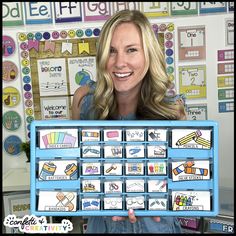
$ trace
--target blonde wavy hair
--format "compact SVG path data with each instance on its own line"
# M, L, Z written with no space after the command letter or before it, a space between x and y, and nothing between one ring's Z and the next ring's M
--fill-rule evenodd
M97 76L97 84L94 93L94 107L97 120L98 119L114 119L117 115L117 110L118 106L115 98L113 82L109 74L106 69L106 67L109 55L112 36L115 29L119 24L126 22L133 22L140 30L142 37L143 48L146 61L149 66L141 87L136 115L138 119L176 120L181 119L181 114L184 114L184 106L180 104L171 104L166 102L165 97L166 92L171 83L166 73L163 53L154 33L151 25L146 16L139 11L135 10L123 10L113 15L110 19L106 21L102 28L99 38L96 58Z

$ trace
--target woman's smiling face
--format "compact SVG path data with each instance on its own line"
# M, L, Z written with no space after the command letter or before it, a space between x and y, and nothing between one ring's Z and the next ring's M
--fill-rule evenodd
M141 33L139 29L135 24L131 23L122 23L115 28L111 41L109 57L107 63L107 69L113 81L114 87L117 92L127 92L135 90L140 89L142 81L147 71L148 65L147 67L146 63L143 46Z

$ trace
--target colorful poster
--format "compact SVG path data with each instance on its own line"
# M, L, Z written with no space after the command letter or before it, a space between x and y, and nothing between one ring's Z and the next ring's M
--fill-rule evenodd
M3 26L14 26L23 25L24 23L23 19L22 2L3 2L2 5L2 14Z
M152 17L169 16L169 2L141 2L141 11L148 17Z
M40 98L41 106L41 112L42 118L43 120L56 119L69 119L69 108L68 97L56 97L52 98Z
M231 62L227 63L218 63L218 74L225 74L234 73L234 62Z
M206 98L206 66L204 65L199 65L193 66L195 65L191 66L183 66L179 67L179 79L180 93L184 93L188 99L199 98Z
M200 2L200 8L199 10L200 14L218 13L221 12L227 12L227 2Z
M183 60L181 61L188 60L186 61L198 59L204 60L206 58L206 54L205 33L205 27L203 26L194 26L192 27L179 27L178 30L179 53L179 60Z
M65 58L59 58L57 59L45 59L39 60L38 59L37 64L39 83L40 96L53 96L64 95L68 95L66 69Z
M3 125L7 130L14 131L18 129L20 127L21 123L21 118L19 114L17 112L13 111L8 111L4 113L3 118Z
M3 57L7 57L13 55L13 54L15 51L15 41L9 36L3 35L2 38L2 53Z
M4 61L2 65L3 69L2 74L2 79L5 81L14 81L18 76L18 69L15 63L14 63L10 61Z
M174 24L172 23L166 23L156 24L156 23L151 25L158 41L165 57L166 69L166 74L167 72L169 78L172 82L171 86L168 89L167 94L170 95L175 95L176 91L175 90L175 73L174 46Z
M218 89L218 99L221 100L234 99L234 88L230 88L232 89Z
M230 46L234 45L234 19L226 19L225 25L226 39L226 46Z
M186 106L187 120L207 120L207 104L187 104Z
M19 104L20 100L20 94L19 90L14 87L8 86L10 87L5 87L3 90L3 94L2 101L5 106L10 107L14 107Z
M217 51L218 55L218 61L223 61L234 60L234 49L231 49L227 50L219 50Z
M234 101L228 101L224 102L220 102L218 103L218 107L219 113L230 112L234 112Z
M88 84L91 80L96 81L96 58L91 56L89 57L82 57L72 58L68 58L68 66L70 85L70 95L73 95L76 89L81 86Z
M82 21L82 15L81 6L81 2L67 2L61 1L63 2L54 2L55 24L56 23L71 22L75 22Z
M19 137L15 135L10 135L12 136L8 136L4 141L4 149L8 154L13 155L18 155L21 151L21 150L20 146L22 142L20 138Z
M170 2L171 6L171 15L197 15L198 13L198 2Z
M92 21L103 20L107 20L111 15L110 2L85 2L83 3L84 9L84 21Z
M110 2L112 3L113 11L112 11L114 15L116 12L120 12L119 11L127 9L132 10L139 10L140 7L139 6L140 2Z
M45 24L52 23L52 13L51 2L24 2L25 22L27 24Z
M228 75L230 76L218 76L217 79L217 83L219 88L224 87L234 87L234 76L232 75Z
M21 216L22 217L27 216L25 215L30 215L30 193L26 192L11 192L9 193L4 193L3 199L4 213L5 217L7 217L9 215L13 215L17 216L17 218ZM8 233L15 234L22 234L19 229L18 227L13 228L15 227L9 228L11 227L5 227L7 235Z

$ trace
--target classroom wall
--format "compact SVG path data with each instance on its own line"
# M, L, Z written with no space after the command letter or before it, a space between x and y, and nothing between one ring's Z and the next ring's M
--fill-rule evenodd
M177 93L179 91L178 66L204 64L206 65L207 91L207 97L203 99L193 99L187 100L187 104L207 104L207 119L217 121L219 125L219 179L221 203L228 202L228 204L233 204L234 164L234 124L233 120L234 116L234 112L227 112L219 113L218 105L217 66L217 50L226 49L232 49L234 46L225 46L225 20L233 17L233 13L228 12L226 13L221 13L208 15L194 16L174 16L150 18L150 23L174 23L175 27L174 37L175 51L175 81ZM206 59L202 61L180 62L178 59L178 47L177 28L184 26L195 26L205 26L206 30ZM30 25L3 27L3 35L10 35L17 43L17 32L29 32L40 31L43 29L54 30L85 28L102 27L104 21L98 21L96 22L62 23L60 24ZM24 112L22 81L21 74L14 82L10 83L3 81L3 88L7 86L14 86L20 91L21 101L14 109L22 116L22 124L16 132L6 130L3 126L3 140L10 135L18 135L23 141L27 140L25 127ZM2 170L3 174L7 172L11 168L15 169L24 168L26 159L25 154L21 153L16 156L12 156L5 152L3 147L2 153L3 161ZM4 58L3 60L12 60L17 66L20 71L19 49L17 45L14 55L8 58ZM7 107L3 106L3 113L11 109Z

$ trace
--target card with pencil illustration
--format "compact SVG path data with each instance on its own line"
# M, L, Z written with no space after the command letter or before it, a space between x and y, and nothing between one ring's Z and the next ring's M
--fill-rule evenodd
M211 130L195 129L173 129L172 132L172 148L185 148L196 149L211 149L212 144L211 139Z

